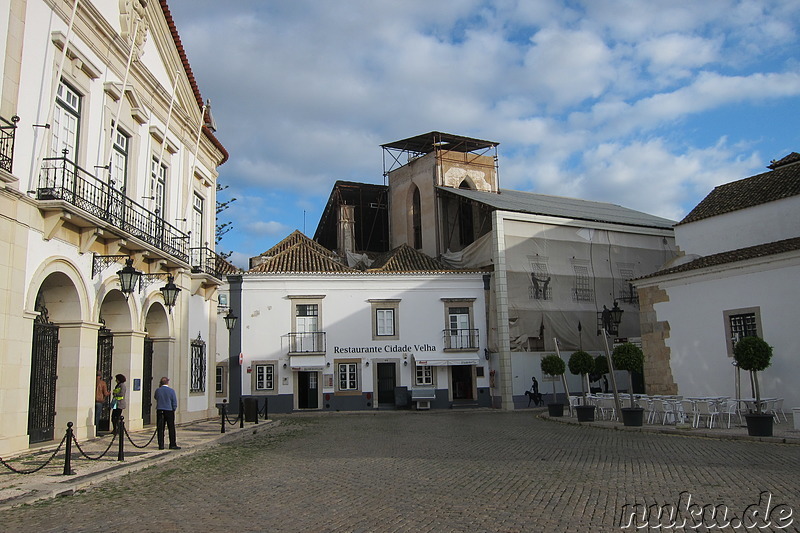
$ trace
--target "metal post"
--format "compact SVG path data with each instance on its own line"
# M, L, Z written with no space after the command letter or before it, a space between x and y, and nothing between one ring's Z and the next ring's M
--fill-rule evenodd
M75 475L75 473L71 468L71 447L73 436L73 423L68 421L67 426L65 440L66 438L65 459L64 467L63 471L63 475Z
M226 419L226 412L227 400L223 399L221 410L221 433L225 433L226 431L225 426L226 422L225 417Z
M239 404L239 408L240 424L240 428L244 428L244 406L243 401L240 397Z
M621 405L615 376L615 372L610 351L609 348L607 335L607 331L603 328L603 337L606 356L610 374L612 379L613 394L618 415L618 421L622 416Z
M258 400L259 399L255 398L254 399L256 403L256 409L255 424L258 424L259 422L259 417Z
M265 401L264 410L264 418L266 422L268 419L268 397L264 397L264 403Z
M117 461L124 461L124 437L125 433L124 424L124 418L121 414L118 423L118 435L119 441L118 456Z

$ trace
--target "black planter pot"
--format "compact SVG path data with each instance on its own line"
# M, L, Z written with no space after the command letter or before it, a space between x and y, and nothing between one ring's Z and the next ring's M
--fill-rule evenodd
M751 413L745 415L748 431L748 435L753 436L773 436L773 416L770 414L763 414Z
M579 405L575 407L577 415L577 420L580 422L590 422L595 420L595 405Z
M622 417L624 426L643 426L643 419L644 409L637 407L632 408L628 407L629 408L621 408L622 413Z
M551 403L547 404L549 416L554 417L562 417L563 415L564 404L558 403Z

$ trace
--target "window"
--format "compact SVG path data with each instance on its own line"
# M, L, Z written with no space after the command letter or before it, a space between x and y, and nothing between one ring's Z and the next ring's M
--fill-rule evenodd
M191 341L190 373L190 392L205 392L206 368L206 344L198 334L198 338Z
M215 367L215 393L218 395L225 395L225 368L222 364Z
M117 130L114 135L111 165L111 171L112 187L124 192L127 178L129 138L122 132Z
M433 386L433 367L429 366L421 366L417 365L416 368L416 380L415 382L417 386Z
M478 351L478 330L471 327L473 323L472 315L473 311L472 306L475 299L444 299L445 303L446 327L444 331L444 349L454 351Z
M549 274L547 263L539 261L537 262L531 262L531 285L529 289L529 298L539 300L552 300L551 276Z
M54 111L52 129L51 157L64 157L63 150L67 150L67 158L73 161L77 161L77 154L79 130L79 119L81 111L81 96L62 81L57 87L56 104Z
M733 358L733 349L736 343L744 337L753 336L760 336L760 332L762 331L760 315L760 307L730 310L724 312L725 326L725 331L727 342L728 355Z
M400 300L369 300L372 307L372 319L373 323L372 330L373 340L395 340L399 339L398 323L399 309L399 304Z
M254 366L255 378L255 391L270 391L274 390L274 364L258 364Z
M617 297L619 301L634 304L638 304L638 293L636 289L629 281L636 278L634 264L623 263L625 264L618 264L619 277L616 281L617 289Z
M338 363L338 376L339 390L346 391L351 391L358 390L358 377L357 373L358 365L355 363Z
M204 206L204 199L197 194L194 194L193 199L191 242L190 248L199 248L203 246Z
M580 302L594 302L594 297L593 290L591 287L591 280L589 274L589 267L584 265L573 264L574 276L573 300Z
M165 199L164 194L167 171L167 167L163 163L159 163L158 159L154 157L151 162L150 189L149 193L152 211L163 218L165 218Z

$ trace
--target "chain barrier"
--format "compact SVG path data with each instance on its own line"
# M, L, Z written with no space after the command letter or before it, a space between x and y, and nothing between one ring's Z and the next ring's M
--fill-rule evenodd
M238 424L240 421L243 414L241 411L233 421L231 421L227 414L225 416L227 423L232 426Z
M128 432L127 427L125 427L124 430L128 440L135 448L143 449L150 445L153 441L156 436L157 432L157 427L156 429L151 436L147 443L141 446L136 444L131 438Z
M30 470L20 470L15 468L0 457L0 464L1 464L10 470L15 473L24 475L28 474L32 474L38 472L48 465L55 457L59 452L64 444L66 440L66 433L56 450L52 453L45 463L34 469Z
M82 456L87 459L92 461L101 459L108 453L115 441L116 437L116 433L114 433L106 449L97 457L92 457L87 454L82 448L77 439L73 433L73 439L74 443Z

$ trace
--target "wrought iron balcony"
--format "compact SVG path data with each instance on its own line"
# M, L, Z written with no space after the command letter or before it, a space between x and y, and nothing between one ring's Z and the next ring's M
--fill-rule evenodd
M443 333L444 349L454 351L473 351L478 349L479 345L479 329L444 329Z
M219 279L223 279L227 275L237 273L238 269L212 250L206 247L194 247L189 249L190 261L191 268L193 273L204 273Z
M288 351L289 355L296 354L318 353L326 351L326 337L325 332L306 332L304 333L289 333L285 336L289 342L289 347Z
M65 157L44 159L40 175L37 197L40 201L59 200L64 201L120 230L126 234L142 241L185 263L189 263L188 246L188 235L169 223L152 211L139 204L107 183L100 180Z
M11 174L12 170L15 139L15 133L19 119L16 115L12 117L10 122L0 116L0 168Z

